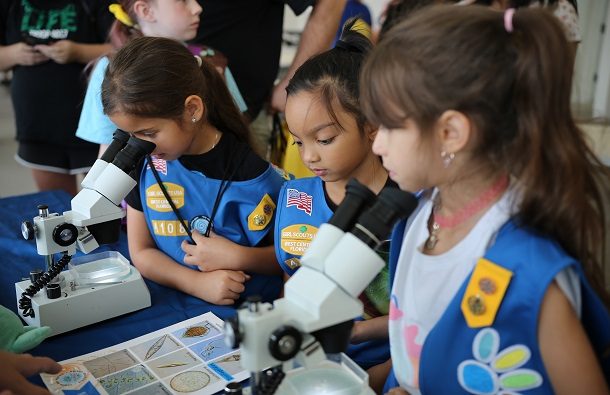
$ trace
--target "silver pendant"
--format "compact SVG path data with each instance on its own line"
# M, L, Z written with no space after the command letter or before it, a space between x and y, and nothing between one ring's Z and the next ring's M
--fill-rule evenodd
M436 235L434 234L430 234L430 235L426 241L425 244L425 249L430 250L434 249L438 241L438 239Z
M439 229L440 231L440 226L437 222L433 222L432 227L432 229L428 238L425 243L425 249L430 250L434 249L438 241L438 236L437 236Z

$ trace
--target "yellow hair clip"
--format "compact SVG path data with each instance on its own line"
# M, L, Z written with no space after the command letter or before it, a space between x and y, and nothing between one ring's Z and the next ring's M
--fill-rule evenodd
M128 14L125 12L120 4L114 3L116 4L113 4L109 5L109 11L113 14L116 19L125 25L129 27L134 27L134 24Z

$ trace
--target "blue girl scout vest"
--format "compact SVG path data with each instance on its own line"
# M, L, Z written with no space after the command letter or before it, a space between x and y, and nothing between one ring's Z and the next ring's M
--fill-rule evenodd
M267 234L271 228L276 206L275 199L284 180L276 170L270 166L265 172L254 179L243 181L233 181L223 194L213 222L214 232L238 244L246 246L256 246ZM168 161L153 158L153 163L169 195L182 216L192 229L205 233L221 181L216 179L207 178L204 174L186 169L178 160ZM197 270L199 268L186 265L183 261L185 255L180 246L182 241L188 238L185 230L165 198L148 164L143 168L138 185L144 213L149 230L158 248L179 263ZM246 290L241 294L240 299L252 295L259 295L266 301L271 301L277 298L282 287L282 280L280 276L270 276L258 274L251 274L251 279L245 283Z
M319 177L310 177L286 181L279 194L274 236L276 256L283 269L287 274L292 275L300 266L299 260L309 246L316 234L320 225L326 222L331 218L333 213L326 202L324 191L323 182ZM390 357L388 340L374 340L348 346L347 354L362 367L367 368L384 362ZM386 285L388 281L383 281Z
M581 281L582 313L581 322L598 357L607 381L610 379L610 318L604 305L588 283L578 262L566 254L558 244L527 229L519 228L510 220L501 229L494 244L479 261L424 342L420 357L419 382L421 394L553 394L551 383L544 366L537 340L537 322L542 301L548 287L559 272L568 267L575 268ZM394 271L402 243L406 222L401 222L394 231L391 255L391 270ZM384 389L399 386L392 371Z

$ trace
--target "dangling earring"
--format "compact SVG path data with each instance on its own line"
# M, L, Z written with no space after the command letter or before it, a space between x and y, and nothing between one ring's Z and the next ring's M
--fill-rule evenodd
M442 151L441 153L441 157L443 161L443 164L444 168L448 168L455 157L455 154L453 153L447 153L446 151Z

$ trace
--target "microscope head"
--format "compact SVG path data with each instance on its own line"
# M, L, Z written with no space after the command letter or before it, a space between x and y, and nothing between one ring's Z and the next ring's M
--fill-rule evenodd
M71 255L78 249L85 253L89 253L100 245L115 242L118 238L120 231L120 221L125 215L119 204L138 182L129 175L144 156L149 154L155 149L155 144L132 137L118 129L113 136L113 141L102 158L97 160L92 169L82 183L82 190L71 200L71 210L65 212L61 215L49 213L48 208L41 209L38 216L34 218L34 225L23 224L21 228L32 231L24 232L25 239L36 238L38 254L43 255L51 255L55 253L67 251Z

